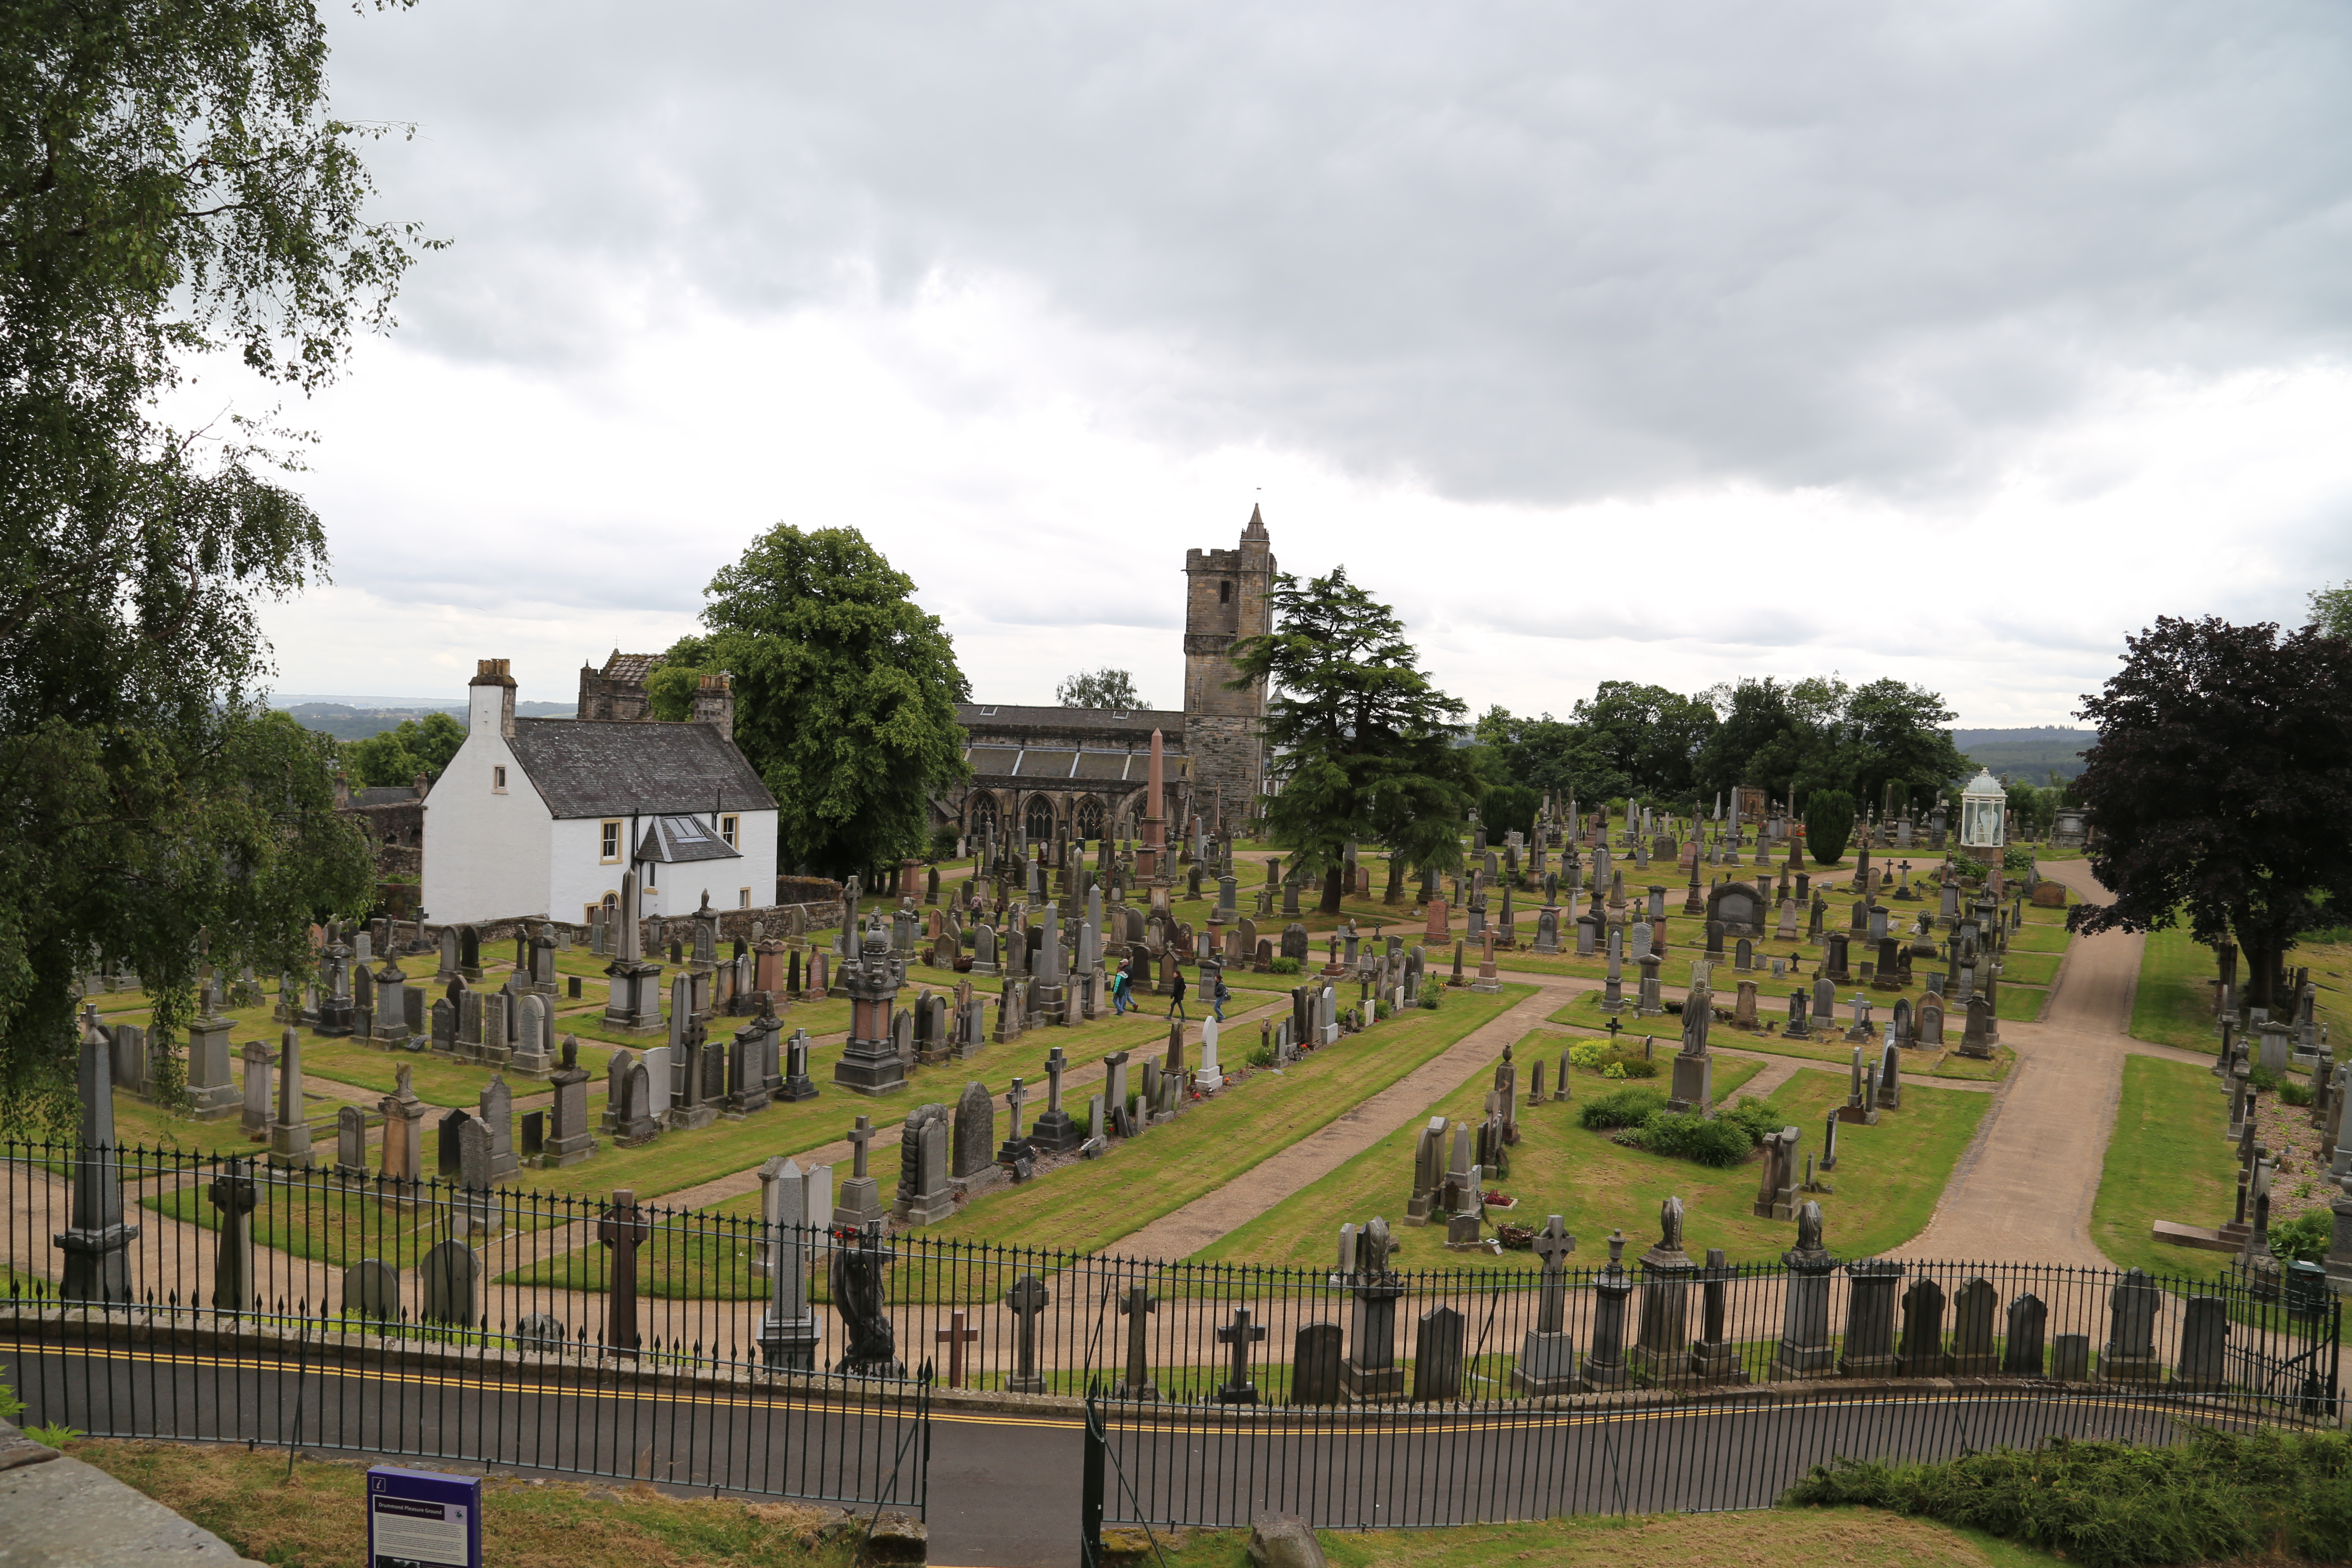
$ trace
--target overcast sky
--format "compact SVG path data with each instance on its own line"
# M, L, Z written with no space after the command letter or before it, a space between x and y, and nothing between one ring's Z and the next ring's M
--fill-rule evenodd
M2352 574L2352 16L2336 5L635 5L425 0L409 14L333 12L338 112L418 126L373 153L382 212L455 241L413 271L394 337L362 348L343 384L291 415L323 437L303 485L328 521L337 583L268 614L285 691L455 696L479 656L510 657L526 699L568 699L583 658L658 648L691 628L710 575L772 522L856 526L917 582L982 700L1042 702L1072 668L1124 665L1150 701L1179 701L1183 551L1228 544L1261 503L1285 570L1349 572L1401 609L1442 684L1474 705L1562 713L1608 678L1697 689L1746 674L1897 676L1942 689L1966 725L2063 723L2137 628L2163 614L2300 620L2308 589Z

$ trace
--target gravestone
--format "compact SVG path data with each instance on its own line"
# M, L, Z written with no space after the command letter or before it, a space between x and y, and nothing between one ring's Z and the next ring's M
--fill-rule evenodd
M1412 1402L1424 1403L1458 1400L1462 1396L1465 1321L1461 1313L1450 1306L1441 1305L1421 1315L1416 1332Z
M460 1240L451 1238L434 1246L420 1262L419 1270L423 1297L421 1315L425 1321L459 1326L474 1327L479 1321L478 1286L483 1268L478 1255Z
M970 1080L961 1095L954 1113L950 1176L961 1181L992 1169L996 1148L993 1100L983 1084Z
M349 1266L342 1274L341 1310L348 1314L371 1321L387 1322L396 1320L400 1314L400 1289L398 1270L389 1262L375 1258L363 1258Z
M1342 1331L1338 1323L1313 1322L1300 1326L1295 1334L1290 1403L1295 1405L1330 1406L1341 1403L1340 1373L1342 1355Z

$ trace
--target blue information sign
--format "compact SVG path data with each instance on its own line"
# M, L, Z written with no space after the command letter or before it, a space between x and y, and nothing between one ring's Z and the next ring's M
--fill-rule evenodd
M480 1501L482 1482L478 1479L390 1467L375 1467L367 1471L369 1568L481 1568Z

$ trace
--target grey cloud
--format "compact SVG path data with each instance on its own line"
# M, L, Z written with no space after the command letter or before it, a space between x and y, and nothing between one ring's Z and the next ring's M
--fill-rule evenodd
M1163 345L1165 374L1115 393L1126 418L1163 440L1267 439L1320 452L1363 475L1415 475L1448 495L1555 501L1704 479L1860 486L1927 505L1973 491L2015 442L2137 367L2207 373L2345 353L2352 310L2348 18L2324 5L2077 4L1924 7L1495 5L704 6L662 16L614 5L442 5L340 25L337 82L345 111L422 121L422 139L379 153L387 206L460 242L420 268L404 310L419 339L444 353L562 368L594 361L633 324L698 301L757 313L855 297L902 300L932 277L1012 279L1083 331L1139 335Z

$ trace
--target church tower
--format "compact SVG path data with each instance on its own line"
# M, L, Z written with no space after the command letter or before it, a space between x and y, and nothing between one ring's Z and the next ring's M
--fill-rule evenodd
M1256 812L1256 798L1265 787L1265 757L1261 729L1267 694L1263 679L1237 691L1226 687L1237 675L1232 652L1237 640L1271 630L1271 593L1276 568L1269 534L1255 507L1235 550L1189 550L1186 558L1188 590L1185 637L1185 745L1189 759L1193 808L1209 827L1231 829Z

